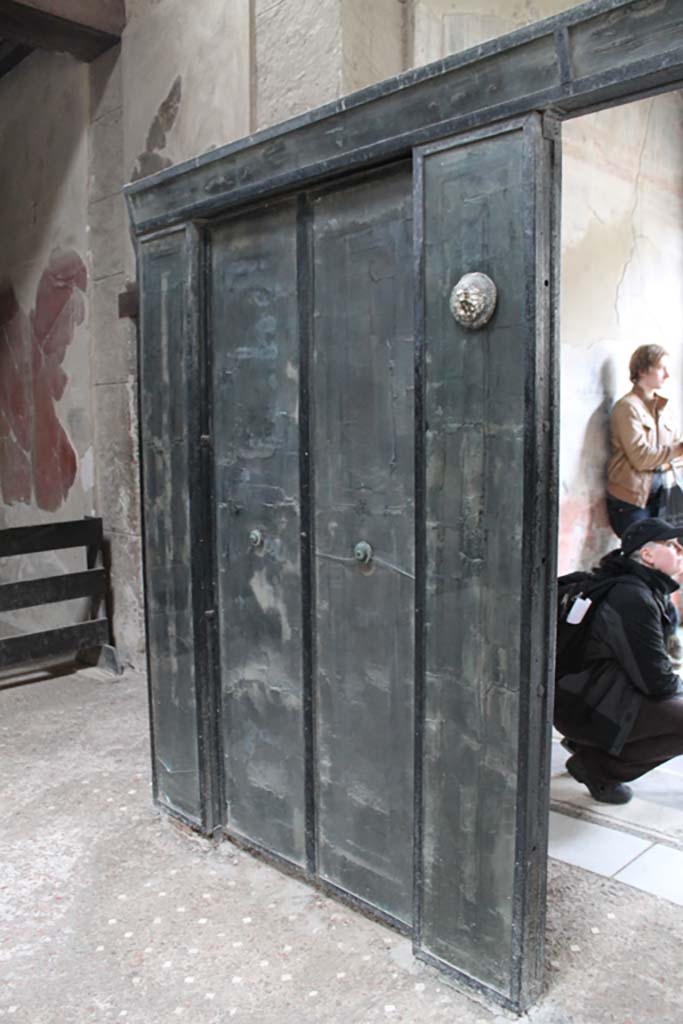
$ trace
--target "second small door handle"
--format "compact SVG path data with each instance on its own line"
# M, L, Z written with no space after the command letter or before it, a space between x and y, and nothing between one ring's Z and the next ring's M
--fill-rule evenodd
M370 544L365 541L359 541L354 548L354 558L361 564L367 565L372 560L373 554L373 550Z

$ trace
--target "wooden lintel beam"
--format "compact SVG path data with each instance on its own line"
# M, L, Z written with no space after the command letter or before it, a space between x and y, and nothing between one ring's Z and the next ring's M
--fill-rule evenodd
M3 41L0 45L0 78L11 70L32 52L32 48L26 45Z
M125 25L125 10L123 0L100 0L95 4L90 0L0 0L0 36L15 43L41 49L68 53L85 62L91 61L119 42L121 33Z
M106 34L120 37L126 23L125 4L124 0L53 0L17 0L18 6L30 8L38 13L54 16L78 25Z

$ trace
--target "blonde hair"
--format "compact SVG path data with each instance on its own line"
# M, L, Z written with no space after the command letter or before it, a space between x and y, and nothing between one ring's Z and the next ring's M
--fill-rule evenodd
M661 360L669 354L662 346L654 344L646 344L638 347L631 356L629 364L629 371L630 379L634 384L638 383L639 377L660 364Z

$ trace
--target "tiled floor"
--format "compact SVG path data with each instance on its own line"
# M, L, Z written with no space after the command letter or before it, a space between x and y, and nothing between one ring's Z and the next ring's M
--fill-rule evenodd
M569 754L559 745L559 737L554 737L552 774L549 855L554 858L616 880L683 906L683 758L678 758L632 784L635 794L630 804L615 807L595 803L584 787L573 780L563 768Z
M579 815L596 823L615 826L652 840L660 839L683 850L683 757L677 758L632 783L634 797L627 805L615 806L600 804L593 800L585 787L575 782L566 772L564 766L569 755L560 745L558 735L554 734L552 747L551 804L553 810Z

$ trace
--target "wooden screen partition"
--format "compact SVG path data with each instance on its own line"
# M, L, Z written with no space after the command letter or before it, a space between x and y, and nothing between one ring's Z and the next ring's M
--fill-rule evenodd
M29 660L48 658L106 646L113 652L110 622L106 614L100 614L108 592L108 572L102 563L103 543L102 519L90 518L84 520L0 530L0 558L19 556L70 548L84 548L86 568L82 571L0 584L0 613L81 598L90 598L91 617L85 621L50 629L40 630L0 639L0 670Z
M155 798L164 810L207 835L219 832L412 935L415 955L516 1012L526 1009L542 990L557 531L558 335L561 120L683 83L683 4L678 0L590 0L561 14L390 80L129 185L125 191L136 241L140 288L140 409L147 624ZM497 307L480 329L450 309L460 281L474 272L488 276L497 288Z

